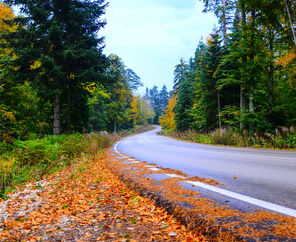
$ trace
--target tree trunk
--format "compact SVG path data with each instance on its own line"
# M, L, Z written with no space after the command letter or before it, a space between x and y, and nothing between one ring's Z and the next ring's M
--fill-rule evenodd
M219 126L220 130L222 128L221 115L221 105L220 96L220 92L221 91L217 90L217 97L218 111Z
M270 61L269 74L269 103L271 107L273 105L273 101L274 83L274 60L273 62L274 56L273 43L274 41L273 32L274 31L270 30L269 43L270 57L271 57Z
M227 30L226 15L226 0L223 0L223 15L222 17L223 21L222 19L223 23L223 43L225 47L226 44L226 38Z
M59 94L56 94L55 98L54 99L54 109L53 126L53 135L59 135L60 133L60 98Z
M250 51L250 60L253 66L254 66L255 56L255 20L256 16L255 14L255 10L252 10L251 13L251 32ZM249 100L249 110L250 114L253 114L254 112L254 93L255 75L255 70L252 70L251 75L250 81ZM251 121L249 127L249 135L252 136L254 135L254 125L253 121ZM251 118L253 118L253 115L251 115Z
M67 130L69 134L71 130L71 96L69 87L68 86L67 97Z
M246 104L245 97L245 83L243 79L241 79L240 90L240 111L241 117L245 110L245 102ZM246 14L245 5L243 4L241 5L242 17L242 24L243 32L246 25ZM245 66L247 65L247 58L245 53L244 52L242 59L242 65ZM240 121L240 130L244 130L242 129L244 128L243 121Z
M289 8L288 2L289 1L285 0L285 4L287 13L289 20L290 25L292 32L293 37L295 46L296 48L296 37L294 27L293 20L292 20Z
M245 90L243 86L241 84L240 89L240 114L242 115L245 111ZM243 123L244 122L240 121L240 130L243 130L244 126L243 128Z
M117 131L117 125L116 118L114 118L114 132L116 135Z

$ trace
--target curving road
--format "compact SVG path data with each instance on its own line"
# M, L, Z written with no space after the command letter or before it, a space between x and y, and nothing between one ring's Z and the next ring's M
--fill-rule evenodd
M121 152L140 160L154 163L163 167L181 170L191 176L196 176L214 179L224 184L222 188L229 191L248 196L288 208L296 209L296 152L234 148L222 147L184 142L157 135L160 130L160 126L153 130L127 138L117 144L116 148ZM216 196L217 200L223 200L221 194ZM210 196L215 197L215 193Z

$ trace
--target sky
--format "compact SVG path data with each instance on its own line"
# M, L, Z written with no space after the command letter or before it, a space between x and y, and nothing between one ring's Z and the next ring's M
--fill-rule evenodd
M174 68L179 62L182 57L186 60L193 56L198 43L202 37L206 39L214 27L217 23L216 17L211 13L203 13L203 4L198 0L109 0L109 6L107 7L105 16L107 24L101 33L105 38L105 42L106 46L104 52L107 56L111 53L116 54L121 58L126 66L135 71L145 86L138 91L143 94L146 87L151 88L155 85L161 89L164 84L171 90L173 86L174 73Z

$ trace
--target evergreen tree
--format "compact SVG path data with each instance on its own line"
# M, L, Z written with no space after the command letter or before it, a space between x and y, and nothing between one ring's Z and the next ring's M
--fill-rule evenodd
M98 32L106 23L100 19L104 12L106 5L103 0L90 1L70 0L65 0L57 1L53 0L45 1L8 0L5 2L16 5L19 5L24 17L18 17L14 19L13 23L19 26L16 32L11 33L6 36L7 46L15 51L17 58L9 63L12 72L16 79L23 82L27 81L32 82L39 94L46 99L51 101L53 108L53 133L58 135L61 131L61 117L64 117L63 122L67 124L68 131L72 130L81 131L87 127L88 116L87 103L87 86L91 84L104 80L103 73L106 66L106 59L102 53L103 43L103 38L98 38Z
M161 113L163 114L164 111L169 99L169 93L167 89L166 85L164 85L159 94L160 101L160 105Z
M188 65L181 60L180 64L176 66L175 73L175 79L179 79L179 86L177 94L177 101L175 106L175 110L176 126L177 130L185 130L190 128L192 122L192 118L190 114L193 103L193 80L192 75L194 70L194 66L192 62Z
M140 78L134 71L130 69L126 69L126 77L128 81L128 83L130 87L130 88L135 90L138 89L139 86L143 86L143 83L141 83L141 79Z
M154 86L153 88L149 90L149 101L155 113L154 119L153 122L154 124L158 124L160 115L161 115L160 94L159 96L158 86Z

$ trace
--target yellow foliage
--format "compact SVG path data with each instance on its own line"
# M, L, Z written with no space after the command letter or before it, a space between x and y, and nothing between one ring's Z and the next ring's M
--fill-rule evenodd
M207 39L207 44L210 46L214 46L213 41L213 40L210 35Z
M90 84L85 86L85 90L86 90L90 93L94 93L96 90L96 84L94 83ZM70 79L72 79L71 76L70 74Z
M10 121L15 122L15 117L13 113L11 112L4 112L2 115L2 116L4 120L9 120Z
M6 34L12 31L13 29L13 28L5 23L4 23L3 19L6 20L10 20L14 18L14 15L11 9L5 5L1 2L0 3L0 31L2 34Z
M11 158L0 159L0 171L2 174L3 172L5 176L6 175L10 173L14 163L15 163L15 158L13 158L9 157Z
M165 112L160 118L160 124L164 129L171 130L175 130L176 126L175 119L174 109L176 104L176 96L173 96L168 102Z
M282 58L278 60L277 64L278 66L281 65L284 67L282 68L286 68L289 64L293 62L293 60L296 60L296 52L294 50L290 50L289 53L288 53Z
M138 104L136 96L133 96L133 99L131 103L131 107L129 111L130 111L130 120L133 120L133 125L135 126L137 124L138 114L139 116L138 108Z
M17 27L16 25L12 26L11 26L4 22L4 20L12 20L14 17L14 15L11 8L1 2L0 3L0 34L7 34L15 31ZM15 56L12 50L5 48L1 48L0 51L0 56L8 56L12 54L12 56ZM1 39L0 38L0 43L5 43L5 40Z
M31 65L30 66L30 70L34 70L39 68L41 66L41 62L40 61L36 61Z
M146 99L142 97L139 95L135 96L133 96L133 99L131 103L131 107L129 110L129 120L132 120L134 126L137 125L142 125L147 123L149 119L153 119L154 115L155 115L151 108L150 108L149 104Z

